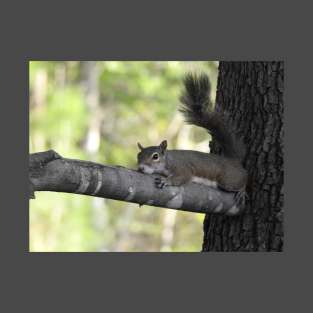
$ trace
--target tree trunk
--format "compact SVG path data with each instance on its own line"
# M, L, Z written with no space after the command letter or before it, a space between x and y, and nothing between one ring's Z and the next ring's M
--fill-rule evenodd
M240 216L232 217L207 214L204 221L204 232L203 251L283 251L283 114L283 85L284 75L283 62L220 62L219 69L216 103L216 110L228 113L229 125L236 129L243 138L247 149L243 163L249 174L249 179L247 190L249 198L245 213ZM213 142L211 146L211 152L219 153L218 143Z

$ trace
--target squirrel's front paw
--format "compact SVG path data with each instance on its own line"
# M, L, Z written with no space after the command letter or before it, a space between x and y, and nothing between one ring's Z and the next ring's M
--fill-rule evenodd
M156 187L161 189L165 186L167 185L167 181L166 178L162 177L156 177L154 181Z

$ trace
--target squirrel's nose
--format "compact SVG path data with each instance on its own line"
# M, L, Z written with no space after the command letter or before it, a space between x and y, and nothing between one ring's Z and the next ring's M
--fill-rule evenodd
M144 166L140 164L138 167L138 171L141 172L143 172L144 168Z

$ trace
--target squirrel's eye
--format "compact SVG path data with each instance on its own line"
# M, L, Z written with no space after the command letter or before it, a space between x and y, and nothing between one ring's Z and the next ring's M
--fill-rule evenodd
M157 153L153 154L152 158L154 159L152 160L158 160L159 157Z

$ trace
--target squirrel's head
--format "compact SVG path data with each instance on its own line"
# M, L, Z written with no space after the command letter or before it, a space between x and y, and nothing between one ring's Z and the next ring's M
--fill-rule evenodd
M138 147L140 151L137 156L138 171L143 172L141 173L151 174L155 173L158 174L162 174L165 170L165 156L167 145L167 140L163 140L159 146L152 146L144 148L140 143L137 143Z

